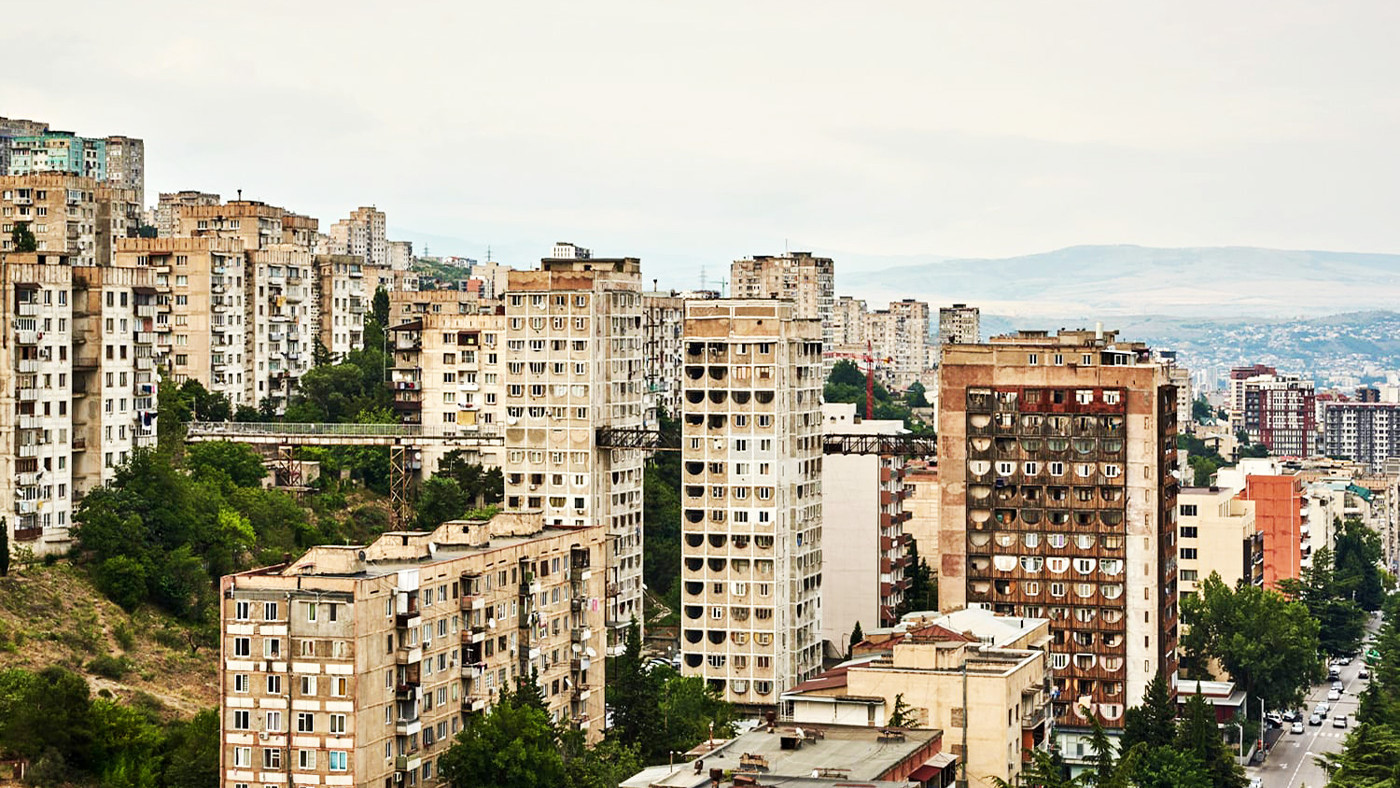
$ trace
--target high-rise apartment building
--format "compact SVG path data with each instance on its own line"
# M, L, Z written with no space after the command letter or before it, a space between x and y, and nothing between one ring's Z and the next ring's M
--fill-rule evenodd
M604 529L597 527L556 528L543 524L538 513L500 514L489 521L450 521L431 532L388 532L368 546L317 546L292 563L240 573L222 578L220 688L221 712L219 785L336 785L369 788L439 784L438 762L470 716L483 714L518 679L536 676L551 718L561 726L583 729L591 742L600 739L603 722L604 663L601 654Z
M24 224L35 237L37 250L47 256L63 255L75 266L105 264L108 260L99 258L97 235L99 216L95 181L91 178L57 172L41 172L36 174L0 176L0 250L13 251L12 233L18 224Z
M139 237L143 221L143 209L137 191L99 183L94 190L95 220L93 224L94 259L97 265L108 265L112 262L116 240Z
M833 306L835 301L834 288L834 262L829 258L817 257L808 252L793 251L778 255L761 255L734 261L731 266L730 293L735 299L786 299L794 302L797 319L820 319L822 327L822 339L825 350L832 350L834 346Z
M373 283L366 285L366 270L361 259L345 255L316 255L314 261L316 276L316 297L318 301L318 340L333 359L342 359L349 352L363 349L363 336L365 316L370 313L375 292Z
M182 205L178 213L177 235L184 237L215 237L241 240L244 251L267 248L280 244L294 244L310 251L315 244L317 220L293 213L282 208L257 201L239 199L225 203L208 205L199 203Z
M105 139L107 180L110 186L133 191L137 205L144 206L144 144L143 140L122 136L110 136Z
M505 310L504 387L505 502L507 511L540 511L549 525L606 524L611 542L606 563L609 648L620 650L630 619L642 620L642 493L643 453L638 449L599 447L596 432L603 427L636 429L643 427L645 372L643 347L640 263L634 258L575 257L543 259L539 270L511 272Z
M1121 728L1124 710L1139 699L1153 675L1173 676L1177 670L1176 437L1176 393L1163 366L1152 362L1146 346L1118 341L1114 332L1062 331L1057 335L1029 331L994 338L987 344L943 345L939 423L939 473L941 485L939 603L944 610L979 604L1002 614L1048 617L1053 622L1057 728L1085 728L1091 712L1108 728Z
M386 247L387 253L386 257L388 267L394 270L409 270L414 260L413 245L411 241L386 241Z
M72 485L75 498L110 480L136 449L155 447L156 440L158 374L156 370L155 320L160 309L168 310L156 285L156 270L148 265L118 264L75 268L73 273L71 374L72 378Z
M406 270L407 264L400 268L391 265L386 230L386 214L373 207L361 207L352 212L348 218L337 221L330 228L330 252L334 254L349 255L361 258L368 265Z
M980 342L980 308L958 303L948 307L939 307L939 345L956 344L976 344Z
M658 424L657 413L663 410L672 419L676 418L680 408L682 337L684 313L684 299L674 292L647 291L642 293L643 327L643 355L645 366L645 423L653 428Z
M832 323L833 349L864 349L866 341L866 322L868 314L866 301L848 296L839 296L833 304Z
M221 197L217 194L187 190L173 193L160 193L154 215L154 221L158 237L172 237L181 233L181 213L186 206L212 206L221 204Z
M183 237L119 239L115 255L118 267L151 267L155 273L158 295L154 323L156 354L176 384L194 378L209 390L226 395L234 405L259 405L247 398L246 377L251 374L246 366L245 255L239 239L208 237Z
M903 506L908 493L904 483L906 459L898 455L836 454L822 458L822 551L840 559L823 565L821 591L821 636L838 653L844 653L856 624L864 630L895 626L908 582L904 575L908 540L902 528L909 517ZM854 403L826 403L821 408L825 433L841 435L864 434L898 434L906 431L901 420L862 420Z
M1304 457L1313 455L1317 415L1313 382L1294 375L1279 374L1274 369L1258 365L1252 368L1239 368L1231 371L1231 399L1230 426L1232 432L1246 431L1250 441L1263 444L1272 455Z
M68 550L72 508L73 438L70 408L73 402L71 355L73 322L71 260L62 254L0 252L5 264L0 269L0 321L6 334L0 345L0 368L5 375L0 391L0 431L10 443L0 455L0 509L11 514L4 517L12 545L24 545L40 555L60 554Z
M927 303L908 299L890 303L887 309L869 313L866 319L865 335L876 357L887 359L877 370L892 385L902 389L919 380L926 367L929 327L929 307Z
M311 254L306 248L280 243L267 248L250 250L245 253L244 269L245 337L244 359L245 385L242 401L260 407L266 402L273 413L283 413L300 378L313 364L312 356L320 322L319 304L315 294L316 271Z
M504 309L497 305L482 305L472 302L469 310L421 313L390 327L389 343L394 350L390 384L394 391L394 405L405 423L422 425L442 434L471 435L499 431L504 423L504 365L501 360L505 333ZM502 448L494 445L430 446L421 447L423 468L433 470L443 455L451 450L463 450L469 460L491 468L503 466Z
M1325 402L1321 408L1321 428L1322 454L1331 457L1339 457L1364 464L1375 472L1383 470L1388 459L1400 456L1400 403L1337 401Z
M822 334L817 318L801 318L793 302L776 299L723 299L686 302L682 427L682 673L705 678L728 701L746 706L775 706L781 694L817 672L821 667L822 503Z
M1307 550L1309 518L1308 502L1304 495L1304 479L1298 474L1285 469L1276 458L1245 458L1234 466L1220 469L1217 474L1219 487L1237 491L1239 499L1253 503L1255 529L1263 535L1263 584L1274 590L1280 580L1299 578Z

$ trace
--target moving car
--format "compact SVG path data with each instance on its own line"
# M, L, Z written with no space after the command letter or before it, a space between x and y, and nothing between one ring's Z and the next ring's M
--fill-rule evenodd
M1330 690L1327 696L1328 701L1337 701L1341 699L1341 694L1338 690L1334 689Z
M1343 714L1339 714L1333 718L1333 727L1338 728L1347 728L1347 715Z
M1256 777L1250 781L1249 788L1263 788L1263 783L1262 778Z
M1310 716L1308 723L1312 726L1318 726L1322 725L1323 719L1323 715L1315 713Z
M1369 679L1370 675L1368 668L1364 666L1359 670L1358 677L1361 679Z
M1304 733L1304 724L1300 721L1296 721L1292 723L1290 730L1292 734L1300 734Z
M1326 702L1319 702L1315 708L1314 713L1324 717L1326 717L1330 710L1330 704Z
M1335 681L1332 685L1332 689L1340 692L1344 692L1344 686L1343 682L1339 681Z

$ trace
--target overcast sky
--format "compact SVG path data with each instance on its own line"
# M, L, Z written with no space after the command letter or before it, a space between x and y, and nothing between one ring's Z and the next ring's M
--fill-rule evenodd
M663 286L692 286L700 263L716 278L734 256L811 248L871 266L878 255L1004 256L1085 243L1258 246L1400 252L1400 46L1400 2L1341 2L846 2L353 2L182 2L70 2L61 15L6 13L0 37L8 68L0 79L0 115L41 119L85 135L126 134L146 139L148 194L185 188L244 195L315 215L324 229L359 203L386 209L392 231L463 239L447 251L526 265L557 240L572 240L605 255L636 255Z

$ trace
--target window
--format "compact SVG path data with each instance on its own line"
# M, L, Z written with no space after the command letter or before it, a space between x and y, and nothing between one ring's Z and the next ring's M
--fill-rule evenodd
M266 621L275 621L278 617L278 602L265 602L263 618Z
M298 763L297 768L301 770L314 770L316 767L316 750L298 750Z
M342 734L346 733L346 714L330 714L330 732L333 734Z
M1193 570L1182 569L1180 572L1180 579L1183 581L1193 582L1197 580L1198 574L1198 570L1191 569Z
M1181 516L1197 516L1198 510L1198 506L1195 504L1181 504L1179 508L1179 512Z
M264 639L264 657L271 659L280 657L281 653L280 644L280 638L269 637Z
M1198 526L1182 526L1180 529L1180 535L1182 539L1193 538L1197 538L1198 534Z
M266 730L269 732L280 732L282 729L282 711L266 711Z
M236 637L234 640L234 654L238 657L250 657L251 653L250 642L252 638L246 637Z
M251 603L246 601L239 601L235 603L235 618L238 620L251 620Z
M343 751L332 751L328 753L328 761L330 771L347 771L347 752Z
M317 604L314 602L305 602L306 622L315 622L317 619Z
M250 678L248 674L234 674L234 691L238 693L248 693L250 685Z
M1197 548L1181 548L1180 553L1180 558L1183 560L1193 560L1197 559L1198 552Z
M299 712L297 715L297 732L302 733L307 733L314 732L314 714L309 712Z
M233 713L233 728L236 730L248 730L250 727L250 712L247 710L235 710Z
M281 695L281 675L267 675L265 684L266 690L266 694L273 695Z
M262 757L263 768L267 770L281 769L281 759L282 751L278 748L263 748L263 759Z
M234 766L239 767L251 768L252 764L251 755L251 747L234 747Z

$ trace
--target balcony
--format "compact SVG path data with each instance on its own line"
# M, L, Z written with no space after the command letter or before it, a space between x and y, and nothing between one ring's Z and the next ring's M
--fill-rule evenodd
M421 646L415 646L413 647L401 647L396 650L396 664L405 666L418 664L422 662L422 650Z
M38 359L21 359L16 362L16 371L22 374L33 374L38 372L42 361Z
M15 332L16 343L20 345L33 345L37 344L39 337L39 332L33 331L20 330Z
M576 672L587 670L591 667L591 660L587 657L580 656L571 660L570 665L571 671Z
M484 609L486 600L484 596L477 594L464 594L460 598L460 609L464 611Z
M480 643L484 641L486 637L486 627L480 624L476 624L469 627L464 627L460 632L461 644L466 645Z
M580 627L572 629L572 640L576 643L585 643L592 638L591 628L586 627Z
M134 365L137 370L148 371L153 369L154 361L152 357L148 356L139 356L134 359Z
M31 402L36 401L39 397L40 390L36 388L20 388L17 395L20 401Z
M17 310L17 314L22 317L33 317L38 315L40 310L40 304L35 302L23 302L18 304Z

